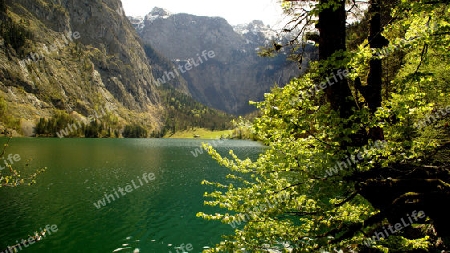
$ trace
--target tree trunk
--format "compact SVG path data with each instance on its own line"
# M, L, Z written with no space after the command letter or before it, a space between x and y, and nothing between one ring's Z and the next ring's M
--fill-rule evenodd
M340 51L344 52L346 49L346 20L345 1L339 1L337 9L333 10L333 6L322 10L319 14L319 23L317 27L320 33L319 42L319 61L325 61L336 52ZM355 105L354 101L347 99L352 95L346 78L338 78L338 81L325 89L327 98L334 110L339 111L341 118L348 118L351 114L351 110ZM339 65L331 69L324 69L321 73L321 79L324 80L328 77L334 76L338 77L337 72L339 69L344 70ZM320 0L320 5L327 5L331 0Z
M370 68L369 73L367 80L367 92L364 96L370 110L372 114L381 106L382 98L382 63L381 59L372 58L369 63ZM369 44L371 49L380 49L388 44L386 39L381 34L382 30L381 25L381 15L380 0L371 0L370 5L369 11L371 15L370 25ZM369 132L369 137L373 140L384 140L383 132L381 128L372 128Z

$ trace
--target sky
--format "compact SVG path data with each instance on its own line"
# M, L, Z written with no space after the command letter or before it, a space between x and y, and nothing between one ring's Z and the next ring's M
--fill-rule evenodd
M282 14L281 5L279 0L122 0L123 7L127 16L144 16L150 12L155 6L166 9L172 13L186 13L201 16L217 16L225 18L231 25L234 25L248 23L254 20L261 20L266 24L273 26L279 26L282 19Z

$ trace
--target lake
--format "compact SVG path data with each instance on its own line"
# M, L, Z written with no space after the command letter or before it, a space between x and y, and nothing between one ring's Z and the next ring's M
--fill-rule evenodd
M86 252L133 252L136 248L141 252L177 252L176 247L191 244L193 249L189 251L185 246L184 252L201 252L204 247L211 247L220 241L222 234L229 234L233 232L231 226L214 221L207 221L196 217L196 212L203 211L208 213L218 211L203 205L205 191L211 191L212 187L201 185L203 179L227 183L225 177L229 171L219 165L205 153L201 154L195 151L201 144L212 140L184 139L79 139L13 138L5 154L20 155L20 161L14 162L13 167L22 171L22 176L38 168L47 167L47 171L37 177L37 183L31 186L22 185L16 188L0 187L1 208L0 225L0 252L8 246L29 238L35 231L41 231L47 226L48 231L43 239L21 247L18 252L61 252L65 253ZM237 140L225 140L220 143L216 140L217 148L221 154L227 154L229 149L233 149L239 157L255 159L264 147L256 142ZM29 166L25 166L27 159L32 159ZM4 138L0 140L2 144L6 142ZM0 159L0 166L5 163Z

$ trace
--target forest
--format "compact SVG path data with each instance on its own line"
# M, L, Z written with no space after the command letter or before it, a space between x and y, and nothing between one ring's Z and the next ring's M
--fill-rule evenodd
M83 121L74 116L57 109L51 118L40 118L34 129L35 135L39 137L75 137L98 138L146 138L148 137L159 138L175 132L197 128L204 128L213 131L231 129L233 116L217 110L209 108L196 101L191 97L167 86L160 88L162 99L162 104L167 108L164 113L163 117L165 121L161 129L149 131L143 126L136 124L127 124L119 121L116 115L112 111L108 111L101 117L94 118L88 122ZM7 105L0 100L0 117L5 122L15 123L14 119L8 119L6 112ZM4 109L5 114L1 114Z
M291 42L281 45L276 43L265 52L278 53L284 50L296 52L307 42L314 41L319 51L319 59L311 63L306 74L266 94L264 101L254 103L261 113L252 124L252 132L269 148L255 160L238 158L231 150L227 157L205 144L204 147L218 163L229 169L227 184L204 180L202 184L213 188L204 195L205 205L217 208L217 212L199 212L196 216L228 224L240 224L218 244L206 252L450 252L450 220L443 204L450 202L449 127L450 35L450 7L446 1L414 0L391 1L371 0L367 2L331 0L309 1L285 0L281 3L285 13L290 17L282 32L298 34ZM320 85L333 77L348 70L346 77L337 79L332 85ZM301 53L293 56L301 62ZM282 201L277 201L282 196L290 196Z

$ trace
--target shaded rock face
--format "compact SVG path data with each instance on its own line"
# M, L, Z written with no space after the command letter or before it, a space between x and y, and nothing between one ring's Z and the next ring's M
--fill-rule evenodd
M256 109L248 104L249 100L258 101L263 99L263 94L276 84L283 84L301 73L297 64L286 60L286 54L281 54L274 58L262 58L257 55L260 46L271 45L276 33L260 21L254 21L247 25L243 25L233 28L224 18L196 16L187 14L172 14L159 8L154 8L146 17L129 17L132 24L145 43L150 45L173 62L177 66L183 66L192 58L197 59L205 51L213 51L216 56L181 74L187 82L190 94L197 100L209 106L235 114L244 114Z
M9 46L0 42L0 76L5 77L0 80L0 89L3 97L17 107L22 107L26 119L50 116L53 109L61 109L70 112L74 110L84 115L100 105L113 104L119 109L116 115L126 121L133 120L126 118L130 111L146 115L148 118L144 120L149 127L157 127L160 121L158 112L160 105L156 82L154 78L140 38L124 14L120 0L10 0L6 2L8 14L17 24L21 24L34 35L21 50L22 56L12 49L4 50ZM75 32L79 35L77 39L67 37ZM47 50L54 44L59 45L56 50ZM33 58L29 55L40 56Z

